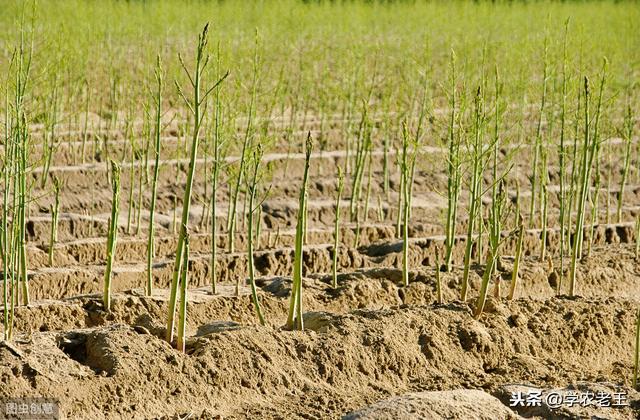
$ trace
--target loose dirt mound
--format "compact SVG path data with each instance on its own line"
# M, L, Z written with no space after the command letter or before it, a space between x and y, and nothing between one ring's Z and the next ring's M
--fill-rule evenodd
M268 327L211 324L213 319L188 341L188 354L180 354L155 334L163 333L159 319L148 319L146 326L121 324L62 332L38 332L0 349L0 398L24 395L40 395L61 399L63 412L71 418L149 418L193 413L207 419L218 414L231 417L278 418L300 416L311 418L337 417L384 398L414 391L478 388L497 393L505 383L527 382L549 387L559 387L579 380L628 382L631 359L635 304L619 299L594 300L553 298L546 301L489 302L487 314L480 320L472 319L469 305L454 302L444 306L403 306L385 310L362 310L342 315L319 312L306 314L307 332L291 332Z

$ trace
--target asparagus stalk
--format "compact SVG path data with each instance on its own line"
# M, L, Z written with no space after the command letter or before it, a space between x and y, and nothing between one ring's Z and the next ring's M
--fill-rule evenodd
M292 329L304 330L302 302L302 280L303 258L303 242L304 230L306 226L306 214L307 186L309 167L313 144L310 131L307 137L305 153L305 165L299 199L299 204L296 228L292 291L290 301L289 312L287 322L287 328Z
M115 258L118 224L119 204L120 182L120 167L115 161L111 161L111 165L112 175L111 179L112 183L112 204L111 215L109 221L109 227L107 241L107 256L104 282L103 305L106 312L110 311L111 307L111 286L113 262Z
M160 161L162 121L162 101L164 86L164 73L160 56L156 56L156 67L154 72L156 84L156 90L153 97L155 104L154 155L154 166L151 190L151 201L149 211L149 221L147 251L147 275L145 291L147 296L151 296L153 291L153 260L155 256L155 211L157 200L157 190Z

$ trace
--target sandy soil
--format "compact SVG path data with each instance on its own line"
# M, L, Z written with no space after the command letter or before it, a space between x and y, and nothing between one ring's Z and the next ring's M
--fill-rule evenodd
M82 164L78 159L79 142L65 142L57 151L51 173L64 179L58 241L53 248L54 264L48 264L51 195L36 186L27 224L30 281L33 305L16 308L14 341L0 343L0 398L39 396L58 399L65 419L303 418L391 419L400 418L506 419L529 418L586 418L631 419L640 417L640 395L631 388L636 313L640 299L640 271L635 254L634 221L640 210L640 185L627 187L621 220L605 216L605 193L591 253L578 265L578 297L568 298L565 284L558 296L555 287L568 263L558 258L557 191L550 185L550 223L547 240L548 259L539 260L541 230L527 229L516 300L505 299L513 269L515 238L505 239L492 295L480 320L471 316L484 267L475 248L469 301L459 301L464 240L466 198L463 194L452 271L441 273L444 303L436 304L435 255L443 249L442 222L446 201L439 193L447 184L441 165L426 166L417 174L410 232L410 285L401 283L401 244L395 233L397 194L385 195L382 189L382 152L374 153L372 193L366 222L341 224L338 288L331 287L335 180L335 165L344 163L344 150L323 151L313 161L310 184L309 227L304 258L305 332L294 332L284 329L289 300L301 158L293 146L286 167L287 150L267 156L274 163L273 190L262 208L262 241L255 254L258 292L268 325L258 326L247 285L246 235L240 226L234 254L226 252L228 237L222 234L213 239L202 216L209 189L199 178L194 187L196 198L190 217L192 225L187 353L179 353L163 339L169 286L176 241L172 228L174 211L181 212L173 197L181 195L186 165L179 159L180 141L169 131L168 151L160 177L153 297L144 297L147 214L142 210L138 233L135 212L130 233L127 228L128 195L123 193L111 312L104 312L99 294L103 286L106 232L110 199L104 162ZM548 393L625 392L628 405L617 407L510 407L510 396L516 391ZM526 173L531 162L517 157L513 180L522 184L521 197L528 197ZM212 241L219 249L216 272L220 282L218 294L210 293ZM216 224L222 229L227 219L227 204L221 199ZM341 208L346 222L351 191L348 182ZM615 169L610 197L615 205L619 172ZM125 152L122 139L114 135L113 151ZM439 151L433 148L424 157L436 161ZM149 190L142 190L143 209L148 205ZM557 170L550 168L550 184L557 182ZM397 173L391 172L391 189L397 188ZM140 175L141 161L134 168L135 180ZM220 197L227 197L227 185L221 185ZM509 220L505 226L505 237L513 227ZM123 188L128 188L128 175L123 175Z

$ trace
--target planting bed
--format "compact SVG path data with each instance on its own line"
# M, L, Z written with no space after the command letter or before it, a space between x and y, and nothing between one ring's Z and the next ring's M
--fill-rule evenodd
M0 20L0 50L13 52L0 65L3 83L0 87L1 212L0 217L0 420L10 401L38 397L57 404L60 418L79 419L292 419L640 419L640 396L635 381L640 359L640 107L637 36L638 9L628 2L521 4L517 2L294 2L137 2L61 0L54 6L44 1L47 19L39 20L39 10L11 5ZM203 28L203 16L214 14L216 23ZM606 395L614 399L603 405L593 401Z
M639 298L640 271L634 255L635 237L633 222L597 226L593 252L578 267L578 297L556 296L555 288L559 272L555 227L549 227L549 261L538 260L540 230L527 230L517 300L504 300L513 267L514 238L507 241L497 268L502 277L501 298L491 297L480 320L471 315L484 266L472 266L471 287L473 299L461 303L459 296L464 240L461 235L453 256L454 269L442 275L444 304L436 303L435 254L444 247L439 224L443 208L438 196L429 193L441 175L427 171L417 176L410 250L410 285L402 286L400 263L401 241L395 238L393 210L383 209L383 219L372 209L369 222L362 224L359 247L354 247L355 225L343 223L337 289L331 286L333 208L322 188L319 157L311 176L310 220L304 262L305 332L284 330L291 284L297 179L282 180L263 206L262 247L256 252L257 286L267 325L258 326L246 281L246 237L238 235L235 254L225 253L227 235L219 235L218 276L221 281L216 296L210 289L210 234L205 226L191 237L190 292L187 353L179 353L164 340L164 326L176 236L171 233L173 202L160 200L156 217L158 232L154 279L157 288L151 297L144 296L146 241L146 222L137 234L126 235L126 214L119 219L121 235L116 258L112 311L104 312L100 295L103 282L107 215L78 213L78 204L100 201L100 195L75 194L74 186L87 182L77 166L51 168L65 173L66 189L62 195L58 242L55 246L53 267L47 261L50 215L33 213L29 220L29 250L32 306L16 308L16 339L0 346L2 396L39 395L59 399L62 412L70 418L198 417L323 418L350 414L350 418L389 418L406 415L492 418L545 417L544 411L517 411L508 407L511 384L527 384L549 390L572 385L590 389L604 386L627 392L629 407L581 409L586 413L611 418L631 418L639 413L640 396L631 389L635 312ZM633 221L636 201L632 191L622 219ZM182 188L169 176L159 184L160 193ZM577 416L581 412L567 408L553 415ZM197 227L202 211L195 207L191 220ZM234 291L235 280L240 280L239 296ZM394 395L399 397L365 407ZM224 225L225 213L218 222Z

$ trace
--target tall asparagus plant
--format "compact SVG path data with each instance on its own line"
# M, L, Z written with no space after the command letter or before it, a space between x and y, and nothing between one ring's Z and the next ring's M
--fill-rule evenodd
M447 215L445 233L445 255L444 262L445 272L450 270L456 230L456 224L461 181L460 138L455 131L457 117L456 110L456 56L452 50L450 63L451 73L451 91L449 94L449 101L450 113L448 129L448 147L447 170Z
M177 295L177 291L183 269L183 261L189 257L184 255L185 249L185 240L188 234L189 212L191 201L191 196L199 143L199 135L203 120L202 105L211 92L228 76L228 72L202 93L202 82L201 78L209 62L209 56L206 51L208 40L208 22L198 38L194 68L193 72L189 71L180 54L179 60L193 91L193 96L191 100L186 97L180 84L176 81L175 83L179 94L183 99L193 118L193 128L190 155L190 159L183 199L182 215L171 284L170 296L167 320L166 338L169 343L173 341Z
M107 241L107 256L104 283L103 304L105 311L110 311L111 307L111 289L112 271L115 254L118 228L120 183L120 166L112 159L111 164L112 201L111 215L109 221L109 225Z
M586 207L586 202L588 197L591 178L592 167L596 156L597 141L597 137L591 134L591 125L590 104L591 96L589 80L585 75L584 82L584 136L583 145L580 158L581 160L579 178L579 185L578 206L576 217L574 232L574 242L572 248L571 263L569 275L569 295L573 296L575 293L576 273L578 260L582 257L582 247L584 236L584 226ZM604 90L604 77L602 78L600 88ZM597 120L597 111L595 117Z
M409 286L409 228L411 197L412 175L415 165L417 154L417 144L413 143L413 150L410 150L410 140L407 128L406 123L403 123L402 128L401 170L402 181L400 193L403 197L401 210L402 214L402 271L403 285Z
M19 140L18 147L18 159L19 191L17 213L19 223L18 227L19 237L18 235L19 247L18 251L19 255L19 270L22 286L22 300L24 306L29 305L30 301L27 268L26 226L26 214L28 205L27 194L28 196L27 181L29 168L28 164L29 146L29 141L28 124L24 112L20 118L18 136Z
M483 134L484 130L485 118L482 100L482 92L479 86L474 99L473 124L474 139L470 145L471 163L471 173L467 228L464 259L464 267L460 298L465 301L467 297L472 251L474 243L474 232L476 222L480 208L480 202L482 195L482 176L484 165Z
M584 215L590 179L591 165L592 158L596 145L590 138L590 117L589 113L590 109L590 90L589 79L585 75L584 82L584 138L580 157L579 186L576 219L575 223L574 238L572 245L572 255L569 276L569 295L573 295L575 291L575 279L578 260L581 256L582 243L583 239Z
M53 257L55 244L58 239L58 222L59 218L60 196L60 180L54 176L53 181L54 204L50 206L51 215L52 217L51 221L50 242L48 252L48 260L49 266L53 267Z
M153 291L153 275L152 271L153 261L155 254L155 248L154 244L155 238L155 211L157 199L157 189L160 161L162 122L162 101L164 86L164 73L160 56L156 56L156 65L154 73L156 84L156 89L152 96L155 103L154 154L154 165L151 189L151 201L149 211L149 221L147 251L147 276L145 290L146 296L151 296Z
M477 319L483 312L486 300L489 283L496 270L496 264L498 259L500 246L502 242L501 233L501 219L506 201L506 195L504 189L504 183L500 180L500 186L494 194L494 199L492 203L491 212L489 234L489 250L481 283L480 292L478 297L474 314Z
M570 215L570 205L571 201L566 192L566 158L567 152L565 143L566 137L566 128L567 98L568 85L567 62L567 42L568 36L569 20L567 19L565 23L565 28L563 44L562 73L561 102L560 119L560 137L558 149L559 161L559 213L560 235L559 253L560 255L560 268L556 290L558 294L561 290L564 273L565 259L566 227L567 215Z
M29 201L27 197L30 192L30 185L26 182L31 179L30 152L31 146L29 129L27 100L31 79L33 44L33 19L30 30L26 30L23 19L20 25L20 36L18 44L11 54L5 87L4 144L4 152L2 158L3 182L2 231L0 238L0 248L3 267L3 313L4 339L11 339L13 334L15 307L20 304L20 293L22 298L22 304L26 305L30 304L29 287L27 273L26 224L26 213L28 209Z
M299 198L299 202L297 219L295 241L295 247L292 290L290 299L289 312L287 320L287 327L290 329L304 330L302 300L302 280L303 258L303 238L305 233L307 204L307 185L310 161L313 145L310 131L307 137L305 151L305 163L301 188Z
M340 206L341 198L344 186L344 175L341 167L338 167L338 182L336 199L335 210L334 237L333 257L332 268L332 284L333 288L337 288L337 276L338 254L339 247L340 241L339 237L340 235Z
M258 299L255 278L254 247L254 233L255 215L257 210L263 203L255 204L259 179L260 166L263 154L261 145L258 145L253 154L253 161L248 169L252 172L247 177L247 189L249 193L248 226L248 240L247 253L248 269L252 301L261 325L265 325L265 319ZM261 221L257 220L258 224Z
M363 109L357 137L354 174L352 174L350 206L350 218L352 222L359 221L360 214L359 209L362 187L362 181L365 170L365 166L367 158L371 151L371 123L368 116L368 104L363 101Z
M14 255L16 262L13 276L16 281L21 283L22 303L27 306L30 301L27 271L26 222L26 215L28 204L27 196L28 190L27 181L30 169L29 162L30 142L29 127L27 119L26 98L30 80L33 46L33 37L25 40L25 31L22 27L19 45L13 56L14 76L14 90L12 124L10 131L14 144L12 157L14 164L13 189L13 212L12 216L13 232L13 239L16 249ZM18 302L16 292L14 301ZM17 286L14 290L17 292Z
M499 258L500 247L502 242L502 219L504 214L506 203L506 195L504 178L512 167L508 167L504 173L500 174L498 171L499 159L498 159L500 144L500 129L502 116L501 87L497 65L495 71L495 94L494 135L491 147L492 171L492 201L490 211L489 227L488 231L489 241L489 252L487 257L479 294L474 315L477 317L482 314L486 300L489 282L496 270L497 262ZM496 283L496 289L499 295L499 283Z

